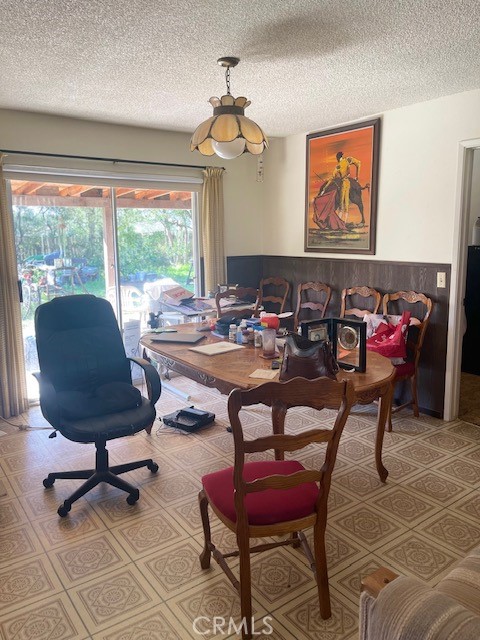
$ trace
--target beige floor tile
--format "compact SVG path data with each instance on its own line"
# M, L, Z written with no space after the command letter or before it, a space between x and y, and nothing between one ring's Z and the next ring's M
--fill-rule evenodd
M338 449L338 456L350 463L358 464L361 461L368 459L372 459L374 455L374 448L370 444L353 437L349 439L341 439Z
M171 598L166 602L174 616L181 622L186 630L190 634L189 638L202 637L209 639L213 637L223 637L218 630L214 634L214 618L223 619L226 623L222 625L227 637L230 620L231 618L238 627L241 623L240 596L222 572L220 576L214 577L177 596ZM266 612L253 596L252 601L253 616L259 627Z
M329 576L333 576L347 566L357 559L364 556L367 552L362 545L360 540L353 540L344 534L342 530L328 522L325 537L325 541L327 560L327 565ZM305 534L313 554L314 545L313 540L313 529L309 529ZM304 563L309 566L308 560L300 548L294 551Z
M361 544L363 548L372 551L394 538L401 536L407 529L396 520L379 510L361 503L361 505L345 513L329 518L329 524L344 535L347 536L357 544Z
M217 453L208 446L208 440L205 444L197 443L194 447L184 448L184 449L171 452L171 458L180 468L189 469L210 463L217 457Z
M27 522L21 526L4 531L2 528L0 535L0 566L6 566L13 562L17 563L44 552L40 541L33 528Z
M378 556L373 554L368 555L354 562L345 569L330 578L330 584L356 605L358 606L359 597L361 590L361 581L370 574L378 569L386 563Z
M331 485L328 500L328 515L329 517L333 515L352 508L359 505L359 500L341 488L341 483L337 483L337 476L335 476L335 482Z
M128 520L132 520L152 514L158 509L158 503L152 496L152 492L146 488L151 487L152 483L147 483L140 488L140 498L135 504L131 505L127 503L127 493L115 488L108 487L108 497L95 499L89 498L89 503L108 528L112 527L120 523Z
M400 455L397 450L396 451L387 453L382 456L383 463L388 472L387 483L393 481L400 482L424 469L424 466ZM366 461L365 469L377 473L374 459Z
M425 497L420 491L411 490L398 486L390 486L382 493L377 497L371 497L369 500L369 506L375 509L378 513L387 514L410 528L417 525L429 516L441 511L441 506Z
M130 564L118 570L68 590L69 595L77 611L91 634L99 632L113 625L124 621L135 615L140 614L156 605L161 603L161 599L134 565Z
M470 490L464 486L452 481L452 479L434 470L426 470L405 481L404 486L409 488L439 503L444 506L456 501L462 496L467 494Z
M421 421L413 417L407 417L400 414L393 416L392 433L403 436L408 436L409 440L413 437L432 432L432 425L424 421Z
M185 540L188 536L187 532L163 509L155 512L117 526L110 530L112 534L123 548L133 560L137 560L142 557L153 553L173 544L178 541Z
M458 455L458 453L472 447L472 443L470 439L463 438L450 432L443 430L441 430L436 432L430 433L421 437L422 442L439 449L449 454L453 454Z
M117 569L130 563L131 561L128 555L121 547L110 532L103 532L94 536L89 536L85 539L81 538L69 544L53 550L47 554L63 584L66 589Z
M470 451L464 453L464 458L478 464L480 463L480 446L477 444L475 444Z
M16 612L2 617L0 624L0 637L4 640L83 640L89 637L86 629L66 593L61 593L43 600L35 605L25 606Z
M56 548L69 543L77 539L81 539L89 535L96 534L106 529L105 525L87 502L80 503L74 503L71 511L67 517L61 518L55 511L49 517L37 521L36 526L36 530L46 551Z
M431 541L448 549L464 555L480 543L480 527L477 521L476 525L467 518L463 517L460 513L440 513L430 518L417 527L416 531L420 534L427 536Z
M443 452L426 445L421 440L416 440L416 441L406 446L398 446L395 452L408 460L412 460L413 463L418 463L423 467L429 467L437 462L446 460L449 457Z
M21 505L19 500L15 498L3 500L0 504L0 529L1 531L27 523L28 521L27 515Z
M387 488L387 485L380 480L379 475L358 467L351 467L346 470L339 473L335 476L335 485L340 487L345 490L357 499L362 500L371 495L378 495Z
M465 422L459 421L455 421L450 423L445 427L445 431L452 433L460 437L469 439L478 444L480 443L480 427L476 425Z
M251 579L253 596L269 611L274 611L302 593L310 589L315 583L314 573L298 558L299 553L285 547L280 547L269 551L251 555Z
M358 634L358 608L335 589L330 588L332 615L328 620L322 620L320 614L317 589L315 588L275 612L275 616L296 638L304 640L345 640Z
M151 481L145 484L144 488L158 503L161 507L167 507L171 505L182 501L187 498L192 500L196 498L200 489L198 480L185 471L181 471L172 478L163 478L158 475L158 481Z
M375 553L385 560L385 564L399 573L413 576L431 584L438 582L447 570L451 569L452 565L456 563L461 556L457 553L449 551L428 539L425 535L412 531L379 549Z
M0 503L6 500L14 499L16 496L12 486L9 481L7 477L3 476L0 476Z
M203 530L197 496L198 496L198 492L194 499L189 499L172 505L164 510L171 515L178 524L185 530L188 535L195 535Z
M456 481L462 482L472 487L478 487L480 483L480 464L474 464L460 457L456 457L435 466L436 469L447 475Z
M31 521L37 520L43 517L50 516L56 512L58 508L76 489L79 485L80 481L61 480L63 481L56 481L52 488L45 489L42 485L34 490L19 497L20 503ZM72 511L87 505L85 498L81 498L72 507Z
M108 628L104 631L93 636L93 640L170 640L189 639L193 636L186 635L186 631L172 615L166 604L162 603L155 606L155 607L139 615L133 616L126 621Z
M382 446L384 451L390 451L396 449L400 445L404 444L405 438L401 433L397 433L395 430L391 432L385 432L384 435L383 445ZM376 430L371 430L362 432L358 436L359 441L364 441L368 443L373 447L375 446L376 436ZM409 442L415 441L414 437L409 436Z
M26 607L44 598L52 596L62 591L62 586L51 564L45 555L41 555L5 567L0 570L0 619L9 612L19 608Z
M469 493L463 498L451 505L451 509L450 513L454 513L459 512L468 517L472 519L477 523L480 522L480 495L477 490Z
M164 600L168 599L199 584L212 577L215 572L218 576L218 571L214 571L214 562L210 569L203 570L200 565L199 557L203 546L191 538L189 538L155 553L151 554L137 561L137 566L149 582Z

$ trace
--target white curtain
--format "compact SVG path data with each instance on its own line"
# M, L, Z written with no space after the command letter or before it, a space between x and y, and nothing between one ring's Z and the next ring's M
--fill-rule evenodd
M226 282L225 254L224 249L224 227L223 168L208 167L203 170L204 179L202 197L202 239L204 262L205 292L216 291L218 285Z
M0 416L4 418L15 416L27 410L28 404L22 330L21 312L19 303L18 280L13 223L7 204L6 184L4 179L2 167L2 156L0 156Z

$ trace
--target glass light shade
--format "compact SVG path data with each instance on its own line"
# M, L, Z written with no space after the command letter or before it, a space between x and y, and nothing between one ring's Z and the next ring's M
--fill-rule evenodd
M212 97L209 101L214 108L214 115L199 125L193 135L191 141L191 151L197 150L204 155L210 156L215 154L225 159L232 159L246 152L257 155L262 153L268 146L268 140L259 126L243 114L245 109L251 103L244 97L235 98L229 94L220 98Z
M231 159L235 158L239 156L244 152L245 148L245 139L241 138L236 138L235 140L228 142L219 142L215 140L212 140L212 147L215 152L215 154L222 158L227 159Z

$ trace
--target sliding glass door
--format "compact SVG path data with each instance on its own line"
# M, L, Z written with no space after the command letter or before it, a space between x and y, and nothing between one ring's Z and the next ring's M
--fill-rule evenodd
M37 305L59 296L89 293L105 298L111 302L124 333L127 351L134 353L141 331L145 330L149 312L157 310L159 292L177 283L195 291L196 265L195 197L191 192L104 186L96 184L41 182L11 179L10 186L20 289L22 294L22 325L30 399L38 398L38 386L30 372L38 370L34 329L34 316Z

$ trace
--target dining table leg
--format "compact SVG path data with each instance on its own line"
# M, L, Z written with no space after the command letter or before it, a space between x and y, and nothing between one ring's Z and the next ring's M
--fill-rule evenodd
M385 430L390 420L391 414L391 408L394 386L392 382L389 382L384 388L384 389L379 395L379 402L377 418L377 426L375 446L375 462L378 474L382 482L386 482L388 471L383 464L382 459L382 450Z

